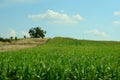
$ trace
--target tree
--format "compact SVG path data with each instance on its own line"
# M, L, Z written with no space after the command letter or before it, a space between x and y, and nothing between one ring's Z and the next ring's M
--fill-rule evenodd
M16 36L15 38L16 42L18 39Z
M29 31L30 36L33 38L41 38L39 37L44 38L45 37L46 31L43 30L39 27L34 27L36 28L31 28Z
M23 37L26 39L26 36Z
M13 37L11 35L10 39L13 40Z

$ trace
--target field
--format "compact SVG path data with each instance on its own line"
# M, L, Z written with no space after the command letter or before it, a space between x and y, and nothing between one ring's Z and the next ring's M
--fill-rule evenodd
M57 37L52 39L47 40L47 41L45 44L31 48L24 49L20 50L12 51L0 52L0 80L120 80L120 42L104 41L96 41L84 40L80 40L68 38L66 38Z
M19 50L21 49L34 47L38 45L44 44L47 40L48 39L34 38L25 38L27 39L22 39L15 41L15 40L11 42L0 42L0 52L8 51Z

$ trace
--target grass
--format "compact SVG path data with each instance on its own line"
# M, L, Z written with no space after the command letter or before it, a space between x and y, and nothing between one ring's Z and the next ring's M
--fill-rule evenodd
M120 78L120 42L116 42L98 41L78 40L69 38L65 38L55 37L57 38L50 39L46 44L32 48L21 50L5 52L1 52L0 55L0 80L119 80Z

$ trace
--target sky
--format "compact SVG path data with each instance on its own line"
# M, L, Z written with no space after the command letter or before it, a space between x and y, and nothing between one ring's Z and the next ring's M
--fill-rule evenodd
M29 37L29 36L28 32L30 28L37 27L42 27L40 28L47 31L46 37L48 38L52 38L57 36L62 37L69 37L73 38L80 39L97 40L120 41L120 0L0 0L0 36L6 38L10 38L11 36L15 37L16 36L20 38L22 38L25 36Z

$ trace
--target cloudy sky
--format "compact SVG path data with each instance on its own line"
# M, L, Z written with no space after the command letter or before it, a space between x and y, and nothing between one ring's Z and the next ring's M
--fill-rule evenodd
M47 31L46 37L53 37L57 36L70 37L80 39L100 40L115 40L120 41L120 0L0 0L0 36L5 37L5 38L8 37L12 36L23 37L24 35L29 36L28 33L27 33L30 28L38 26Z

